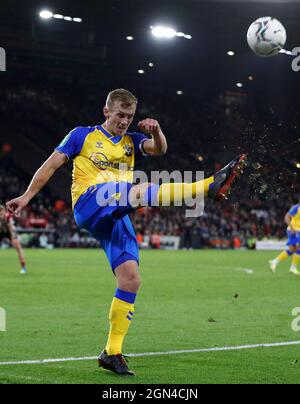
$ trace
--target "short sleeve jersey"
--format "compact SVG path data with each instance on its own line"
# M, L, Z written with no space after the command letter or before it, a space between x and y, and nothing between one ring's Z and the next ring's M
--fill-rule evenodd
M73 208L80 197L90 186L108 182L133 182L134 168L136 157L146 155L143 148L143 144L148 138L144 134L138 133L127 133L123 136L114 136L107 131L103 126L97 126L93 127L78 127L70 132L55 150L65 154L68 158L73 160L72 189L71 188Z

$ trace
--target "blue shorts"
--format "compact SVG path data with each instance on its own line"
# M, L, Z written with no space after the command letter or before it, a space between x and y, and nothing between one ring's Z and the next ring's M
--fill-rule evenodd
M293 234L292 232L288 230L287 233L288 239L287 246L295 246L300 245L300 232L297 232Z
M120 265L129 260L136 261L139 265L139 256L138 245L135 232L128 214L134 210L129 203L121 203L113 197L118 193L127 197L132 185L124 182L119 184L113 183L99 184L88 189L78 200L74 208L74 218L79 227L86 229L95 239L99 241L107 256L113 271ZM101 206L101 200L99 203L99 196L104 192L107 200L111 199L115 201L107 206Z

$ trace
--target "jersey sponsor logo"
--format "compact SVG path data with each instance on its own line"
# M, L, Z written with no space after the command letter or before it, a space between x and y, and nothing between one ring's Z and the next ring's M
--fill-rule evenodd
M126 166L126 170L129 171L133 171L133 167L128 167L126 163L114 162L110 162L105 154L99 152L97 153L93 153L90 158L94 165L101 170L114 169L118 170L122 169L123 172L124 170L124 166Z
M96 148L101 149L103 149L103 142L97 142Z
M93 153L90 158L94 165L98 168L102 170L105 170L109 168L114 168L112 162L109 162L107 156L102 153L98 152L99 153Z

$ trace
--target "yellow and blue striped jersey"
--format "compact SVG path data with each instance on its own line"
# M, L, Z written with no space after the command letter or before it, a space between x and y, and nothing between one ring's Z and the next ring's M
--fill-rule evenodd
M291 208L289 212L288 212L292 217L291 223L293 227L297 232L300 231L300 203ZM287 229L290 230L290 227Z
M109 182L133 182L135 159L138 156L145 155L143 148L144 141L148 139L144 134L138 133L127 133L123 136L114 136L101 126L93 127L77 127L68 134L62 142L55 150L65 154L69 159L73 159L72 189L71 187L73 208L80 197L88 188L94 185Z

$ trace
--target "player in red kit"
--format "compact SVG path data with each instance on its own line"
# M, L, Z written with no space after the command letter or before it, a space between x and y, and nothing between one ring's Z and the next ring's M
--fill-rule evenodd
M17 235L12 215L6 212L6 208L0 204L0 243L5 239L9 240L12 246L16 248L18 255L21 267L20 274L26 274L27 272L23 249Z

